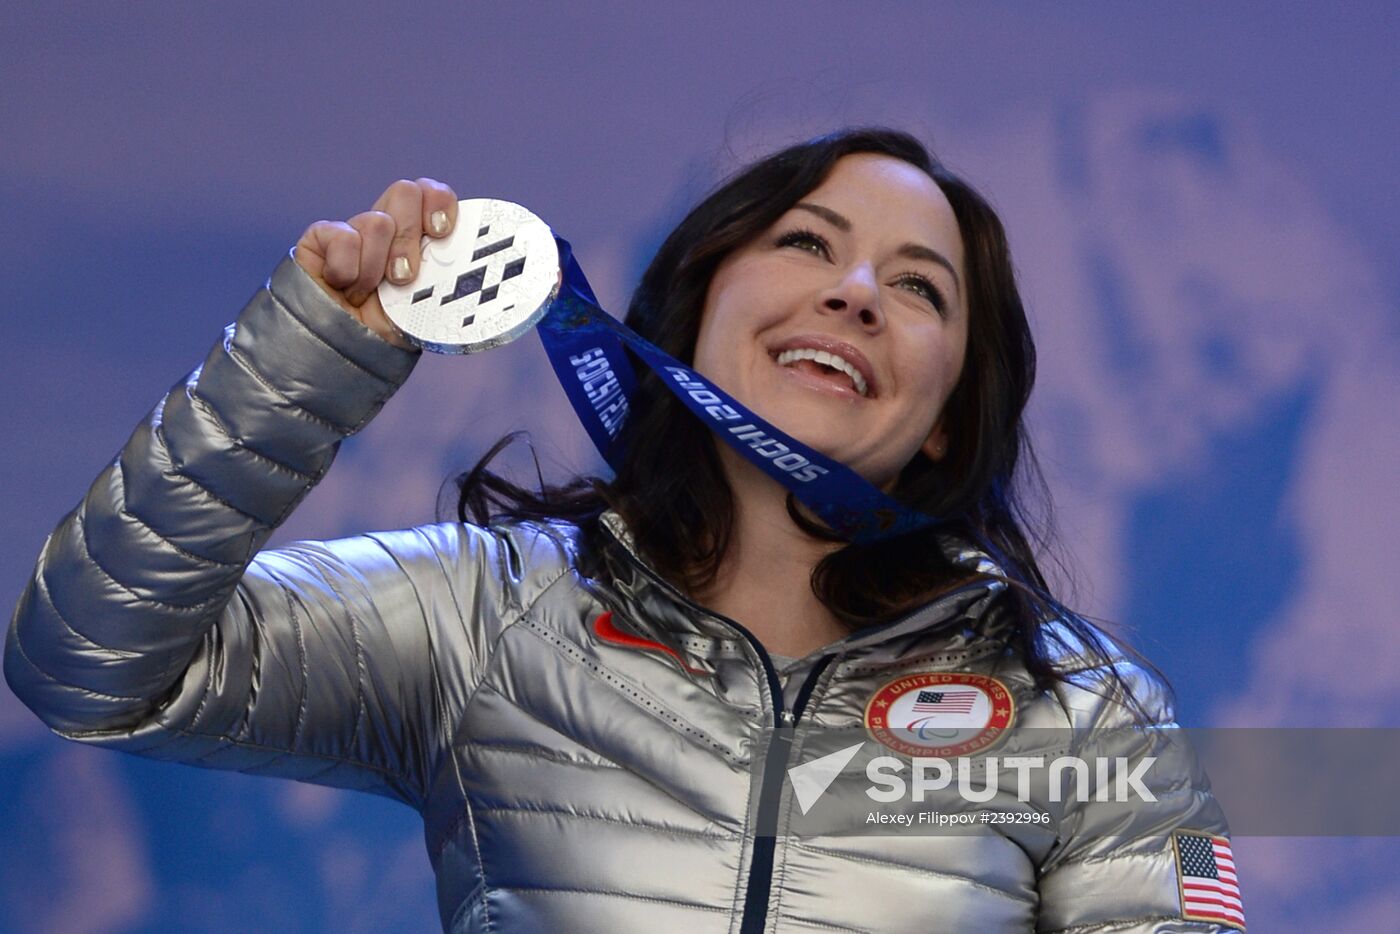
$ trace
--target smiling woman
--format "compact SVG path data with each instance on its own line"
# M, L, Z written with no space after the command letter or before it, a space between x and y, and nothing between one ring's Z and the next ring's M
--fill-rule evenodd
M947 439L940 422L942 409L960 375L967 339L967 313L956 285L963 247L951 206L929 175L899 159L858 153L841 159L824 182L767 230L720 262L711 282L694 353L694 367L762 416L881 486L890 487L917 450L936 462L945 455Z
M450 234L457 195L431 179L395 182L368 213L313 225L198 370L164 399L47 543L8 635L4 671L16 694L64 737L150 756L367 790L405 801L423 814L444 928L453 931L1214 931L1244 927L1224 820L1192 755L1175 737L1170 692L1152 670L1049 594L1015 490L1031 459L1020 420L1034 379L1034 351L1000 223L985 201L902 132L852 129L784 150L745 169L700 203L664 242L635 292L627 323L780 429L939 522L873 543L846 542L712 434L649 372L630 400L617 476L528 491L488 471L493 452L460 478L459 517L429 527L258 551L329 465L340 442L365 424L410 373L417 355L388 324L374 289L385 278L408 283L421 263L420 239ZM1084 756L1095 743L1099 765L1028 782L1030 763ZM1018 764L1014 781L990 759L975 794L961 778L969 757L992 750ZM957 758L959 783L923 781L925 766ZM887 793L910 757L917 759L915 794ZM916 833L914 813L966 816Z

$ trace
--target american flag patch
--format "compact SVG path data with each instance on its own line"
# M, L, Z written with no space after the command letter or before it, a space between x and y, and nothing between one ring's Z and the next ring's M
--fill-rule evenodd
M1245 930L1245 918L1234 860L1228 839L1221 836L1179 831L1172 834L1176 854L1182 915L1184 919L1212 921Z
M912 707L912 712L955 713L970 713L981 692L974 690L920 690Z

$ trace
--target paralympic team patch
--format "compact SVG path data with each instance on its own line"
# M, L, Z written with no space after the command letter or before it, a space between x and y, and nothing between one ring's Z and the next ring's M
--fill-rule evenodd
M1177 865L1181 911L1183 919L1212 921L1245 931L1245 919L1240 890L1230 843L1226 837L1191 831L1175 831L1172 836Z
M958 757L985 749L995 743L1011 723L1014 715L1014 700L1004 684L995 678L978 674L956 673L920 673L903 676L885 684L873 694L865 709L864 724L870 736L889 748L910 756Z

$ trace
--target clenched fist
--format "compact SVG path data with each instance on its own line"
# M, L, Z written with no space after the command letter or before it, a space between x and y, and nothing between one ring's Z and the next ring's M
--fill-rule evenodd
M386 340L400 347L411 347L390 323L377 296L377 286L386 277L399 285L413 280L420 267L420 245L423 234L438 238L447 237L457 221L457 196L450 187L433 179L421 178L415 181L399 180L390 185L367 211L345 221L318 221L307 228L296 245L294 260L348 313Z

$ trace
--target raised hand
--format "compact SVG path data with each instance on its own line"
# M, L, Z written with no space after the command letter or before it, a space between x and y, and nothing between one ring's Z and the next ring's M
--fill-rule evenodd
M345 221L318 221L309 226L298 241L293 258L341 307L387 341L406 348L412 346L398 332L385 315L375 289L385 277L398 284L410 282L419 272L421 236L441 238L451 233L457 218L457 196L449 186L428 177L412 181L401 179L391 184L368 210Z

